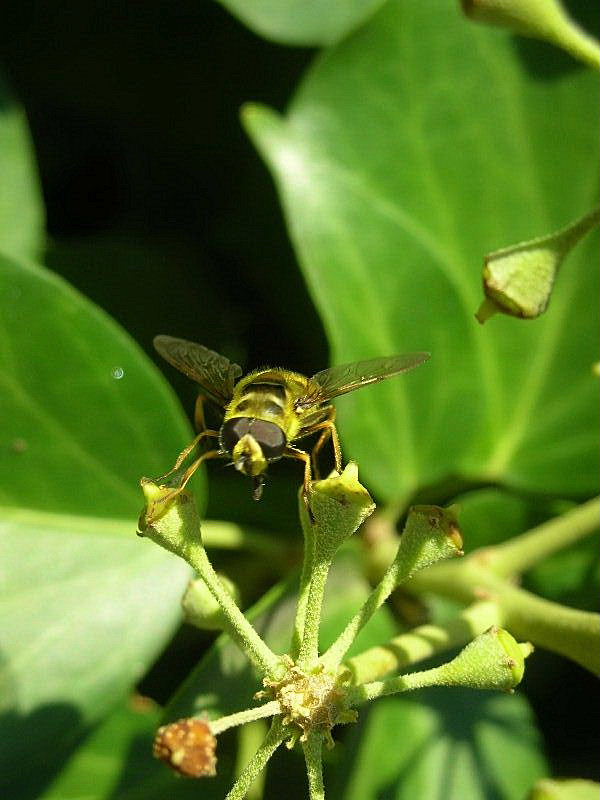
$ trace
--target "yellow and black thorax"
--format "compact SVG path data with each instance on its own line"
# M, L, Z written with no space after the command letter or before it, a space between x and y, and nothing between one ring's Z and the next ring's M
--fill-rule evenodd
M269 461L281 458L288 443L295 439L301 426L301 416L296 412L295 403L298 397L306 393L308 381L305 377L297 373L281 369L268 369L252 373L242 379L235 387L233 396L226 408L222 427L220 433L220 446L225 452L232 453L238 441L247 434L251 435L261 447L265 458Z

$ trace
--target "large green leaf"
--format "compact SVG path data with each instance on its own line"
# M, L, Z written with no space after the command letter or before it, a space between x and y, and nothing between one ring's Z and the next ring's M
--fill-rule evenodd
M313 46L333 44L363 21L386 0L336 0L335 4L327 0L218 0L222 4L252 30L268 39L284 44Z
M524 45L517 50L509 34L466 23L455 3L391 1L363 28L324 55L310 71L284 118L256 105L245 109L244 123L274 174L301 266L328 333L334 362L421 349L431 350L433 359L414 373L339 399L340 427L347 454L358 460L370 487L385 500L403 501L418 487L456 476L537 491L578 493L591 492L598 483L597 454L598 426L597 385L590 368L596 358L598 275L594 265L597 235L580 245L565 264L547 315L530 324L497 317L481 328L472 317L480 302L482 256L490 250L558 228L592 206L596 192L596 78L585 69L570 69L541 78ZM544 49L547 69L555 51Z
M0 504L97 516L134 518L140 507L139 479L143 475L160 475L167 471L191 435L172 391L135 343L105 314L52 272L0 257L0 442Z
M418 692L415 696L387 699L375 703L359 728L351 730L343 760L337 771L340 779L332 794L345 800L375 800L382 797L399 800L418 798L443 798L447 800L522 800L533 783L546 772L541 745L527 701L519 695L511 696L465 690L438 689Z
M136 518L143 501L137 485L140 475L164 472L190 435L177 403L158 372L118 326L64 282L46 270L1 258L0 263L0 632L1 737L3 741L1 775L18 798L35 797L84 731L116 703L153 661L179 621L178 601L189 573L188 565L135 536Z
M45 237L45 216L38 175L26 117L23 109L13 98L0 77L0 251L33 258L41 254Z
M145 800L150 797L173 798L199 798L199 782L180 780L178 776L151 757L153 739L159 723L160 711L151 705L147 709L139 699L133 703L120 706L103 722L77 751L68 764L39 800L137 800ZM221 793L215 797L223 797L226 790L221 784Z

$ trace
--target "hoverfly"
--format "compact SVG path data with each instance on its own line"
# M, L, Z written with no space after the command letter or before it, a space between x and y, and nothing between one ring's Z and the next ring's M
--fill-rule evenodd
M173 468L163 478L177 471L195 447L205 440L212 440L214 445L197 457L185 471L178 486L161 498L161 502L167 502L181 492L194 473L205 460L216 458L229 458L235 468L252 479L254 500L259 500L262 494L265 473L270 463L287 456L304 462L303 494L307 503L313 475L319 477L317 458L320 450L331 438L337 473L342 471L342 456L332 399L361 387L393 377L420 365L429 358L429 353L421 352L366 360L325 369L310 377L281 368L267 368L254 371L242 378L242 369L237 364L197 343L163 335L154 337L155 350L172 365L199 384L200 390L195 409L195 421L198 434L179 456ZM223 421L219 430L207 429L204 416L204 403L206 399L223 409ZM296 442L314 434L320 434L310 454L295 446Z

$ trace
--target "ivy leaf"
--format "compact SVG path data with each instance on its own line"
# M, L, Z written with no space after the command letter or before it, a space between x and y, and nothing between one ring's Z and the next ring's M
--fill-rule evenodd
M597 485L598 402L591 366L597 360L598 276L596 268L597 231L580 244L566 262L546 317L520 326L499 318L482 329L472 317L479 303L481 262L486 252L557 229L594 205L595 183L587 179L597 161L595 75L576 70L542 80L506 33L465 24L457 7L446 2L412 3L395 1L385 5L363 28L333 48L310 70L284 117L257 105L246 108L243 122L274 175L298 258L331 342L333 363L428 349L432 360L411 374L351 394L337 402L345 455L357 460L369 486L381 499L403 505L414 490L454 477L502 484L522 490L573 495L592 493Z
M246 0L218 0L224 6L251 30L267 39L283 44L310 46L329 45L340 39L365 20L379 7L383 4L384 0L337 0L333 4L327 0Z
M418 692L414 696L378 701L356 727L349 730L344 757L336 772L340 778L331 795L349 800L375 800L382 797L398 800L419 797L442 797L446 800L490 800L521 800L535 781L546 773L540 739L527 701L520 695L502 695L469 690L440 689Z
M20 798L35 797L87 729L106 714L147 670L180 621L179 601L190 572L186 564L135 536L136 520L144 501L138 486L140 475L164 473L191 434L171 391L141 351L112 320L63 281L46 270L0 257L0 629L2 642L0 735L3 740L1 778Z

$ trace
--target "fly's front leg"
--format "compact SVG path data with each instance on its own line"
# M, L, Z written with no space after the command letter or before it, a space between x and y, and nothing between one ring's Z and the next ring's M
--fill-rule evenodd
M219 432L210 430L204 430L198 434L186 448L181 452L176 461L174 467L165 474L156 479L157 484L178 470L189 455L193 450L203 439L210 438L219 438Z
M179 486L170 491L151 503L146 513L146 522L150 524L162 513L166 504L169 503L182 492L193 475L204 461L215 458L224 457L220 450L212 450L204 453L191 464L184 474Z

